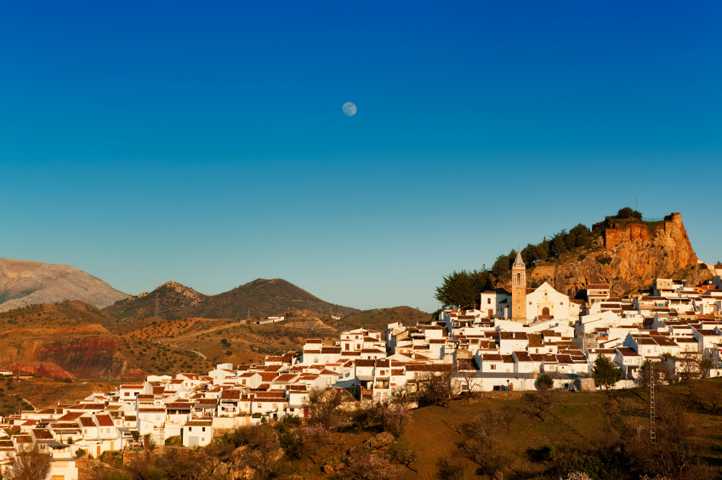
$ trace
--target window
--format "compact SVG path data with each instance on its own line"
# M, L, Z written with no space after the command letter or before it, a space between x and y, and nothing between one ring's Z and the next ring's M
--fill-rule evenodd
M487 300L487 304L491 304L491 300L489 297Z
M491 366L490 364L490 369L492 370L496 370L496 365L492 364Z
M188 431L191 432L192 431L192 427L188 427Z
M205 432L206 428L205 430L205 427L202 427L202 432Z

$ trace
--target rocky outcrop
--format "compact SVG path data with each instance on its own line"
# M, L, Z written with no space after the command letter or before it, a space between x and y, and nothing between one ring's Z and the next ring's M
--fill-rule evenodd
M0 258L0 311L6 311L34 304L55 303L71 300L80 300L99 308L104 308L126 297L125 294L115 289L107 283L79 269L66 265L60 265L22 260Z
M566 254L556 261L537 266L530 270L529 278L533 282L549 281L556 289L573 297L590 284L604 283L611 284L612 295L621 295L650 287L656 278L668 278L674 276L692 276L698 280L704 276L699 270L697 257L694 252L680 214L674 213L659 222L650 223L631 220L623 223L609 220L601 237L597 238L592 248Z

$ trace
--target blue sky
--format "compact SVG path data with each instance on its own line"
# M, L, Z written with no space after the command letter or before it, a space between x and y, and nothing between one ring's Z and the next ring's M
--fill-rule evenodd
M580 223L591 224L638 200L640 210L650 218L680 211L698 256L707 262L722 260L722 215L719 203L722 151L722 4L716 1L668 2L339 2L4 2L0 13L0 256L76 265L128 293L147 292L170 278L212 295L258 278L284 278L331 302L363 308L409 305L430 311L438 307L432 295L442 276L455 269L488 267L499 254ZM340 107L351 100L359 113L347 118Z

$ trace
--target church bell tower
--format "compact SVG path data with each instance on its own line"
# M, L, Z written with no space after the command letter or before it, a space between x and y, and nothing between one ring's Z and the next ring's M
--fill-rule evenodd
M526 266L522 259L520 252L517 252L516 258L512 268L512 277L511 281L512 291L512 309L511 316L514 321L526 322Z

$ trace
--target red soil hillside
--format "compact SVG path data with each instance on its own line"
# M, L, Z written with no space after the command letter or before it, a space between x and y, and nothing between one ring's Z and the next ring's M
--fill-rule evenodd
M109 331L101 322L109 326L116 321L93 306L78 301L54 305L35 305L13 310L0 314L0 366L16 363L48 362L58 365L61 369L81 378L139 378L145 375L132 359L120 352L121 339Z

